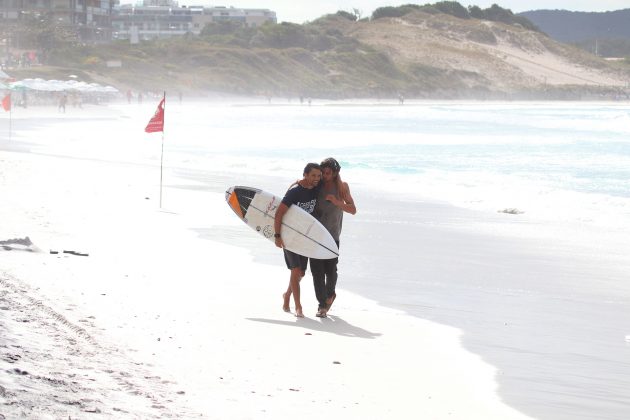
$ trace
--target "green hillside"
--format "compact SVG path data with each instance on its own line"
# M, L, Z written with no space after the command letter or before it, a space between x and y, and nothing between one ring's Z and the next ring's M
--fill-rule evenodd
M492 98L567 97L567 92L578 95L618 91L628 77L628 67L623 63L611 64L576 48L557 43L511 12L494 6L485 10L473 7L465 9L455 2L441 2L429 6L407 6L377 9L371 18L358 20L352 13L340 12L303 25L284 23L252 29L229 23L209 25L201 35L132 44L120 41L104 45L82 46L65 34L52 32L46 56L46 65L10 71L17 78L34 77L66 79L70 73L85 81L110 84L122 90L175 90L190 94L219 93L274 96L304 96L336 98L393 96L445 98ZM582 67L588 76L570 78L572 66ZM556 60L552 64L540 64L537 70L537 57ZM122 67L107 67L110 61L120 61Z

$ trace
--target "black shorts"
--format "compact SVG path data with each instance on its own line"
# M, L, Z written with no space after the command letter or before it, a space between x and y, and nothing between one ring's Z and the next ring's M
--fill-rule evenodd
M285 261L288 269L299 268L305 272L308 264L308 257L303 256L284 249L283 248Z

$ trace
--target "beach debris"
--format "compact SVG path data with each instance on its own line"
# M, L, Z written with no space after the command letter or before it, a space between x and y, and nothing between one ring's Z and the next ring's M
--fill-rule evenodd
M311 335L313 334L308 332L306 333L304 334L306 335Z
M22 238L15 238L4 240L0 240L0 249L7 251L18 250L30 252L33 252L38 250L28 236Z
M333 361L333 364L341 364L341 362L337 361Z
M289 388L289 390L295 392L299 392L299 389L291 388Z
M19 375L28 375L29 373L27 371L21 370L19 368L15 368L14 367L13 372Z
M525 212L515 208L506 208L502 210L498 210L499 213L511 214L515 215L522 214Z
M60 253L78 256L89 256L89 254L87 253L71 250L64 250ZM50 249L52 250L48 251L51 253L49 254L58 254L61 252L59 251Z
M99 408L95 407L94 408L90 408L83 410L84 412L91 413L101 413L101 410Z
M74 255L79 256L89 256L89 254L71 250L63 250L63 253L66 254Z
M6 240L0 241L0 244L5 245L17 244L27 246L29 246L33 244L29 237L28 236L24 238L17 238Z

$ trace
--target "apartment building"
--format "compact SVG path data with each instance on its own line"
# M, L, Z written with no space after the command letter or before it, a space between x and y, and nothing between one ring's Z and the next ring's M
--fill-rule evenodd
M114 7L118 0L0 0L0 21L17 21L29 19L38 19L45 16L58 24L65 25L77 30L79 37L85 41L109 41L111 37L111 18Z
M182 35L189 33L198 35L207 23L226 21L240 22L251 27L259 26L267 22L277 23L276 13L268 9L247 9L230 7L180 6L176 0L144 0L141 5L119 4L119 0L0 0L0 25L5 21L16 21L30 19L37 19L44 15L58 23L76 30L81 40L88 42L107 42L113 39L129 39L133 42Z
M141 6L127 4L116 7L112 17L112 38L117 39L128 39L134 42L158 38L164 38L181 35L188 33L198 35L206 24L214 22L227 21L241 22L247 26L254 27L261 25L267 22L277 23L276 13L268 9L246 9L230 7L182 6L180 7L176 1L168 0L145 0Z

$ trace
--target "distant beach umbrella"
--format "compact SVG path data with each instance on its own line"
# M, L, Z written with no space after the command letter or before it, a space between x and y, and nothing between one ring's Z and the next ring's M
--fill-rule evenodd
M21 81L17 81L9 84L9 89L12 90L18 91L19 90L29 90L30 88Z
M48 92L57 92L70 91L84 93L119 93L119 90L111 86L103 86L96 83L87 83L82 81L72 80L63 81L59 80L46 80L39 78L34 79L25 79L7 84L8 89L16 91L19 90L30 90ZM2 85L0 85L0 89L2 89Z

